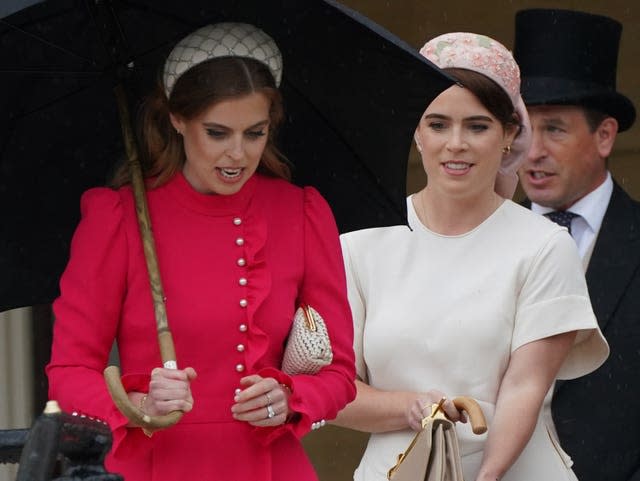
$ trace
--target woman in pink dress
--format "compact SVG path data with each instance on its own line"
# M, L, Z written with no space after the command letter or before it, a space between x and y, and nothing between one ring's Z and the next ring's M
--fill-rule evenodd
M125 169L117 173L114 188L95 188L82 195L82 218L72 241L70 261L61 279L61 294L54 305L56 319L51 361L47 368L51 399L57 399L63 409L106 420L113 432L114 442L106 463L109 470L123 474L127 481L202 479L299 481L317 479L298 439L337 414L355 395L351 319L337 229L329 206L315 189L297 187L288 182L289 170L273 145L274 134L283 117L279 85L283 67L279 50L271 38L252 25L225 23L203 27L179 42L166 61L162 85L148 98L141 116L141 151L146 177L148 203L166 301L180 369L163 369L155 335L154 309L132 193ZM333 347L333 362L315 375L287 375L279 368L294 312L301 302L316 307L327 323ZM131 402L151 417L182 409L184 416L174 427L146 433L119 412L108 393L102 374L115 340L118 348L124 387Z

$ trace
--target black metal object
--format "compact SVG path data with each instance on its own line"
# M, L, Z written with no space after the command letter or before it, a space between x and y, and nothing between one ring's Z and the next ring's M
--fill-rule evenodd
M28 429L14 429L10 430L4 430L0 431L0 463L12 464L18 462L23 448L26 442L29 431Z
M16 481L124 481L120 475L107 472L104 466L104 460L112 445L112 436L109 427L103 422L80 415L61 412L55 402L48 402L45 412L38 417L30 429L6 430L0 431L0 463L20 463Z

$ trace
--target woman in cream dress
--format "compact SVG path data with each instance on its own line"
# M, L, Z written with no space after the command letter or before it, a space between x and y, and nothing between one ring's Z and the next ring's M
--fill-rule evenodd
M467 33L446 34L428 42L420 52L459 81L428 105L414 135L428 178L427 186L407 199L409 225L356 231L342 236L351 308L354 315L358 397L339 414L336 424L373 433L354 479L361 481L382 481L411 440L428 406L445 396L450 399L463 394L474 397L482 407L490 427L486 435L474 436L463 415L447 400L444 412L457 423L465 481L556 481L575 480L567 459L541 414L542 401L556 378L575 378L596 369L608 355L608 348L594 318L576 246L566 230L510 201L518 181L514 174L529 144L530 132L527 114L519 94L519 69L504 46L485 36Z

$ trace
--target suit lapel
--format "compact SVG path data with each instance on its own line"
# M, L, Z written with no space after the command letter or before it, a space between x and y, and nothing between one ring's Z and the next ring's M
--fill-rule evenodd
M594 311L599 322L602 331L604 331L616 308L630 280L640 261L640 222L633 200L615 183L611 199L603 220L586 274L587 282Z

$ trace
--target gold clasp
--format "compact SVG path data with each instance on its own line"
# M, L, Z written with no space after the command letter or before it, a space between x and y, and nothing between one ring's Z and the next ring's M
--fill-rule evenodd
M315 321L311 312L310 311L310 307L306 305L301 305L302 309L305 315L306 321L307 326L310 331L315 332L317 331L317 329Z
M426 426L429 418L436 419L447 419L443 409L443 405L446 401L446 397L442 397L438 403L431 405L431 414L423 419L421 423L423 430Z

